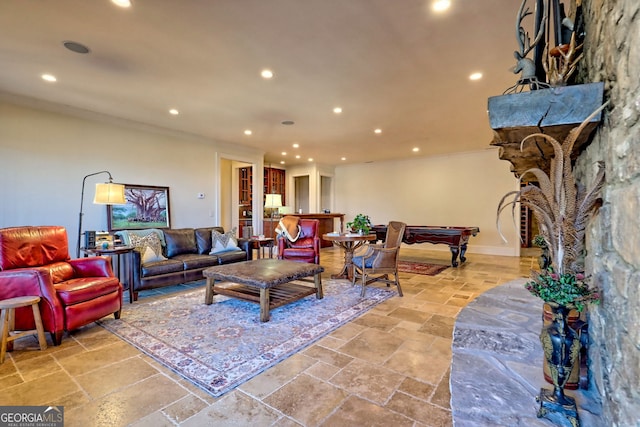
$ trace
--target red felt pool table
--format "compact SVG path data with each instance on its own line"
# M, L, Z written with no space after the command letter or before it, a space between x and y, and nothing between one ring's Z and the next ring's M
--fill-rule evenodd
M448 244L452 255L452 267L458 267L458 255L461 263L466 261L465 254L470 236L476 236L480 231L478 227L458 227L436 226L407 226L402 241L408 244L424 243L441 244ZM387 225L376 225L372 227L372 232L376 233L378 240L384 241L386 236Z

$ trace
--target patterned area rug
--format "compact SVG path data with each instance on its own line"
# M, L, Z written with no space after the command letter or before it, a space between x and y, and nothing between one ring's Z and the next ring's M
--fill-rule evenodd
M438 274L449 267L449 265L443 265L424 263L413 262L403 261L398 261L398 270L402 272L434 276Z
M262 324L259 320L259 305L219 295L214 296L214 303L209 306L204 304L205 288L162 299L125 306L120 320L106 318L98 322L104 327L216 397L227 392L268 368L311 344L347 322L359 316L378 304L396 295L395 289L368 287L365 298L360 298L360 288L345 280L323 280L324 299L318 300L312 295L290 304L271 310L271 320Z

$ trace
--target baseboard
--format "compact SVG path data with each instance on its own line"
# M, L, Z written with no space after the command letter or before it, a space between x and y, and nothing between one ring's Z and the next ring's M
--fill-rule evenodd
M469 244L467 248L466 254L476 254L520 257L520 248L518 247L497 246L475 245ZM425 243L417 244L407 244L403 243L401 247L422 250L450 252L448 245L439 245Z

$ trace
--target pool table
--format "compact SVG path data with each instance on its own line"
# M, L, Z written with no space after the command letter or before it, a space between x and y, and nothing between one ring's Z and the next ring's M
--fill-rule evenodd
M461 263L466 261L465 254L470 236L476 236L480 231L478 227L458 227L436 226L407 226L402 241L408 244L424 243L441 244L448 244L452 255L452 266L457 268L458 264L458 255ZM378 240L384 241L386 236L387 225L376 225L372 227L372 232L376 233Z

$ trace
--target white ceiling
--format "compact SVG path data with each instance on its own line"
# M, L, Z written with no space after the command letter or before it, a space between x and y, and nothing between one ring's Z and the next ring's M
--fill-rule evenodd
M515 19L521 0L453 0L449 12L437 16L431 9L431 0L133 0L132 9L116 8L109 0L2 0L0 4L0 91L230 143L261 148L268 163L284 160L291 166L311 159L329 165L423 156L488 148L492 135L486 114L487 97L501 94L518 79L509 69L514 65L513 52L516 48ZM83 55L64 49L62 41L75 41L90 47L90 53ZM271 81L260 78L260 70L270 68L276 75ZM45 72L56 75L57 83L47 83L39 77ZM471 81L467 77L476 70L485 74L483 80ZM171 107L181 111L177 117L167 113ZM333 113L335 105L344 108L341 116ZM282 120L294 120L293 126L281 125ZM243 134L245 128L254 131L250 137ZM383 130L378 136L372 132L377 127Z

